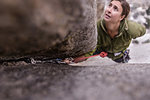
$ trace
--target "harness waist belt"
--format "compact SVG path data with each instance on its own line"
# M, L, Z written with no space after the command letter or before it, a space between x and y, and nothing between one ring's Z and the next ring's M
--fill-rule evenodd
M108 54L111 54L115 56L118 56L122 53L124 52L122 51L115 53L109 53L108 51Z

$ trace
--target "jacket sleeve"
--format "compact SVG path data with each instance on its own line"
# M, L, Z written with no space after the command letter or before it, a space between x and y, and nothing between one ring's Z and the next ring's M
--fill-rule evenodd
M142 36L146 33L146 28L142 25L138 23L132 21L128 21L128 33L130 34L131 38L135 39L136 38Z

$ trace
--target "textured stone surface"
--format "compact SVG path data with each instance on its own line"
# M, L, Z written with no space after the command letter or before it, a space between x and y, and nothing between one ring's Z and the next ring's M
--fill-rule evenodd
M106 5L107 0L103 1L105 0L97 0L97 19L98 21L101 17L102 18L104 9L105 7L105 3Z
M70 24L69 26L71 29L69 35L68 33L65 39L62 43L55 46L57 48L52 48L52 51L55 51L50 55L52 56L54 55L56 57L65 57L69 55L70 56L79 56L92 50L95 48L97 40L96 20L96 0L83 0L82 4L84 4L82 9L79 11L82 11L81 16L76 18L75 20L70 23L73 23L72 25ZM48 54L52 52L47 51L49 52L45 52L45 54ZM57 51L58 53L55 52Z
M69 56L81 55L87 52L92 50L95 46L96 42L96 0L41 0L12 0L0 0L0 56L9 56L32 55L30 54L37 55L47 55L47 56L51 55L58 56L54 54L59 54L59 56L63 56L64 55ZM56 52L51 53L51 49L54 49L54 47ZM57 45L58 47L55 46L58 42L59 46ZM40 52L38 51L44 51L44 52Z
M150 64L112 64L111 66L105 63L97 66L70 66L66 65L48 64L37 64L33 65L29 64L25 65L23 62L21 66L21 64L13 66L13 65L9 66L3 65L0 66L0 99L3 100L149 100L150 98L150 78L149 80L150 74Z

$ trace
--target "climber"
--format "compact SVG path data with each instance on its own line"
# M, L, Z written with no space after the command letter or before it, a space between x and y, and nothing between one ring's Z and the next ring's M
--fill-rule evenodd
M127 50L131 42L131 40L141 36L145 34L146 32L146 30L144 26L132 21L128 20L127 18L130 11L130 7L127 1L125 0L111 0L109 4L106 9L105 9L103 18L98 21L97 24L97 30L98 34L97 39L97 44L96 48L92 51L88 53L81 57L78 57L73 60L75 62L83 61L83 59L80 60L80 59L85 57L84 61L86 58L86 57L90 57L92 55L101 54L102 52L106 52L107 54L106 56L114 61L118 63L127 63L129 60L130 59L129 54L129 50Z

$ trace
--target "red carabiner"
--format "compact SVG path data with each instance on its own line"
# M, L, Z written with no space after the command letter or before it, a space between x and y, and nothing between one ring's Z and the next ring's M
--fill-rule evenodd
M101 52L100 55L103 59L105 57L109 54L106 52Z

